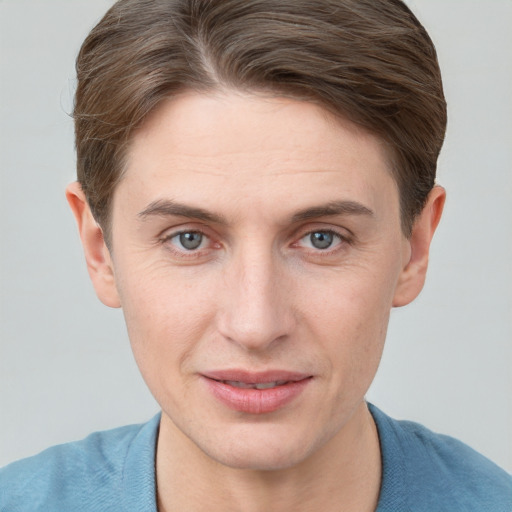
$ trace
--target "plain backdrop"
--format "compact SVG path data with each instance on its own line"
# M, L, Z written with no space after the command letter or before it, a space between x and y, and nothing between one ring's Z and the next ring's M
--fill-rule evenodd
M131 355L121 311L108 309L97 300L89 282L76 229L64 197L64 186L74 179L73 127L71 118L75 56L87 32L112 3L106 0L0 0L0 160L1 170L0 231L1 259L0 384L0 465L37 452L50 445L81 438L92 431L146 420L159 410L144 384ZM419 421L432 429L458 437L512 472L512 30L512 0L410 0L409 4L428 29L438 49L449 107L448 133L439 166L439 181L449 192L444 218L434 241L427 285L414 305L393 311L383 363L367 397L392 416Z

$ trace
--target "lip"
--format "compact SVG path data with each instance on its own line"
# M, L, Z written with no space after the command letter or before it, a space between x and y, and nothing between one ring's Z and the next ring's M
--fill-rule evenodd
M260 372L252 372L236 369L218 370L203 373L202 376L209 390L216 399L229 408L237 411L252 414L263 414L273 412L284 407L300 395L311 381L313 376L307 374L282 370L271 370ZM285 382L272 388L263 389L241 388L230 385L227 381L236 381L245 384L259 384L273 382Z

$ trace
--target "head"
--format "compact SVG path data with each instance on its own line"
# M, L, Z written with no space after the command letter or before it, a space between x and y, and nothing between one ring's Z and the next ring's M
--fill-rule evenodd
M442 212L444 192L434 185L436 162L445 129L445 107L435 52L424 29L405 6L397 0L219 1L125 1L117 2L85 41L78 59L78 85L75 109L79 184L69 188L68 197L78 221L90 274L101 301L110 306L123 308L135 357L144 377L164 413L162 426L212 459L237 468L276 469L298 464L357 431L344 428L358 420L364 395L375 374L382 351L391 307L407 304L421 291L427 266L429 244ZM270 389L251 389L258 383Z
M138 126L164 101L184 91L212 92L227 88L245 92L251 91L289 97L318 104L335 116L347 119L380 138L386 146L392 174L399 188L402 226L405 236L410 235L412 226L435 182L436 166L446 127L446 107L435 49L424 28L401 0L259 0L255 1L231 0L215 2L207 0L122 0L115 4L85 40L77 60L78 85L74 113L76 132L78 180L108 243L110 239L110 210L113 193L124 173L127 151Z

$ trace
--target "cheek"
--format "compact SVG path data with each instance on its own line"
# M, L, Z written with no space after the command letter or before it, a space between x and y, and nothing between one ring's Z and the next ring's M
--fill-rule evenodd
M387 330L397 273L394 265L389 264L384 271L381 264L379 271L372 271L372 267L358 267L331 277L329 285L318 283L312 286L301 308L309 318L309 324L313 337L317 339L325 352L330 364L333 378L341 390L359 390L369 385L375 374L381 357Z
M211 325L214 314L214 301L208 299L209 294L204 291L208 289L207 283L203 282L200 287L192 285L190 281L170 272L166 274L159 273L154 275L145 272L141 278L137 278L137 272L131 272L128 276L120 280L119 292L128 332L135 359L144 378L153 392L166 381L172 380L184 371L191 356L195 351Z

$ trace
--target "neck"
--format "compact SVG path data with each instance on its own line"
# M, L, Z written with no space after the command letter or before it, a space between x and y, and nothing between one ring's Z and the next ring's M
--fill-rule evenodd
M290 468L267 471L231 468L212 459L205 454L173 424L169 417L162 413L156 460L156 468L159 512L197 511L278 512L293 510L297 512L323 511L372 512L376 510L381 480L381 463L379 442L376 426L366 404L362 402L343 429L307 459Z

